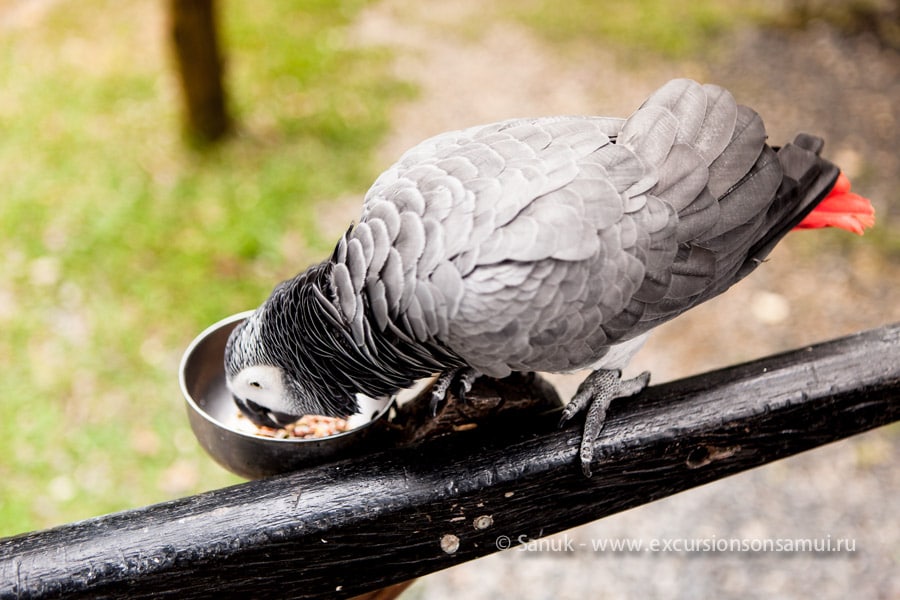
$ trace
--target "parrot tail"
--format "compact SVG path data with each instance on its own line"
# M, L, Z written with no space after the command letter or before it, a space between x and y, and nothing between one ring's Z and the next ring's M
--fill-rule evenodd
M829 193L794 229L807 229L827 227L837 227L859 235L863 234L865 229L873 226L875 221L875 211L869 200L850 191L851 184L849 179L842 172Z

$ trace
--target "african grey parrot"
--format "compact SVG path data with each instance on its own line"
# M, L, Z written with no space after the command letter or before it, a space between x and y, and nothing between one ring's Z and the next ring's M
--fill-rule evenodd
M342 417L357 411L356 392L380 398L412 385L414 380L441 373L433 390L435 402L454 384L463 395L478 374L501 378L514 371L567 371L594 368L563 412L563 422L589 406L580 453L583 472L589 476L593 446L611 399L643 389L648 376L622 382L620 373L654 327L723 292L754 269L786 233L799 224L841 226L859 231L873 220L871 206L843 185L830 198L824 221L804 220L834 188L839 169L819 156L822 140L804 134L779 149L768 147L762 119L720 87L679 79L665 84L627 119L577 116L517 119L440 134L413 147L375 181L365 198L361 219L340 240L330 258L276 287L270 297L230 335L225 354L226 381L242 411L259 424L281 426L307 413Z

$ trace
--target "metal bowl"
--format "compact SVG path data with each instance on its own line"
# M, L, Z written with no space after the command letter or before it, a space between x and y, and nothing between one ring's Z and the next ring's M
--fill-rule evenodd
M392 403L391 399L378 400L358 394L361 412L349 418L349 430L331 436L316 438L298 438L280 439L262 436L252 432L245 421L238 416L239 412L225 383L224 362L224 350L230 332L254 311L245 311L217 322L198 335L186 350L181 363L179 377L191 427L200 444L212 458L228 470L240 476L255 479L287 472L314 465L336 457L362 442L370 430L369 425L386 415Z

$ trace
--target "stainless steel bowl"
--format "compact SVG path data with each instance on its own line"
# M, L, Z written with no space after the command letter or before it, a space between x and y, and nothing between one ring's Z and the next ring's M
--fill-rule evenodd
M363 441L372 423L383 417L391 406L391 399L378 400L358 394L361 411L349 419L350 430L326 437L279 439L261 436L250 431L247 423L238 416L239 412L225 383L224 362L224 350L230 332L253 312L248 310L215 323L196 337L184 353L180 368L180 385L185 398L190 425L201 446L221 465L239 476L254 479L291 471L323 462L336 457Z

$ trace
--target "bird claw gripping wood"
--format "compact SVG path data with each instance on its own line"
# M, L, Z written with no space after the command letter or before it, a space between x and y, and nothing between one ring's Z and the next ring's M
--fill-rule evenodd
M621 371L597 369L590 374L580 385L575 395L563 410L559 426L562 426L576 414L587 408L587 412L580 449L581 470L588 479L592 474L590 465L593 457L593 446L604 424L607 410L614 398L633 396L641 392L649 383L650 373L645 371L633 379L621 380Z
M478 372L471 368L459 368L446 371L439 375L432 387L431 392L430 408L433 416L437 415L440 406L446 399L448 391L452 391L460 402L465 402L467 393L471 390L474 382L478 377Z

